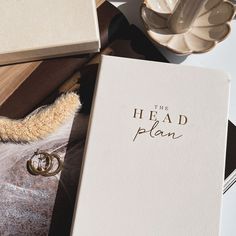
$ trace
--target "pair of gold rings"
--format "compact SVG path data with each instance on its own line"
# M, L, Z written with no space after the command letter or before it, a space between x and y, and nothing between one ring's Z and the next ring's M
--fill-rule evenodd
M62 170L63 164L60 158L60 156L55 153L52 153L50 154L46 152L37 150L34 154L27 162L27 168L30 174L35 175L40 175L46 177L54 176L60 172Z

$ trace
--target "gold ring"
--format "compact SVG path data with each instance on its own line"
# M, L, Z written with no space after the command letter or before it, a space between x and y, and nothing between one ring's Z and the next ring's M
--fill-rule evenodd
M39 175L47 177L53 176L57 174L62 170L62 166L63 164L60 158L60 156L55 153L52 153L50 154L46 152L40 151L39 150L34 153L34 154L27 162L27 168L30 174L35 175ZM54 171L54 158L57 162L57 167ZM40 156L37 158L35 157ZM37 159L37 163L36 161Z
M59 155L58 155L54 153L52 153L51 155L50 153L51 161L53 164L53 160L54 158L57 162L57 168L55 170L51 171L52 169L52 168L48 170L48 171L41 174L43 176L48 177L53 176L57 174L62 170L63 164L61 160L60 159Z

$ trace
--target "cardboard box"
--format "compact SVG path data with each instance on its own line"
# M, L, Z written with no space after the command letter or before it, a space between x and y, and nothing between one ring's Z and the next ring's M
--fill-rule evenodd
M95 0L33 0L15 0L11 1L5 0L0 0L1 7L0 10L0 64L5 64L36 60L53 57L63 56L83 53L94 52L98 51L100 47L98 25Z
M215 70L145 61L104 56L101 64L90 126L89 138L87 142L82 175L72 233L73 236L108 236L133 235L138 236L149 235L168 236L179 235L203 236L219 235L219 230L224 173L229 93L229 76L223 72Z

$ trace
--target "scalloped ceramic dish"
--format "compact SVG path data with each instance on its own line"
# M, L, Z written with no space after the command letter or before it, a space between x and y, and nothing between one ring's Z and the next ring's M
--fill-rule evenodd
M141 16L148 34L152 40L178 54L204 53L210 50L219 42L220 42L226 38L230 32L230 22L233 18L235 13L235 7L231 2L220 0L206 0L198 13L196 18L187 31L180 33L172 32L168 23L170 18L173 14L178 0L145 0L141 8Z

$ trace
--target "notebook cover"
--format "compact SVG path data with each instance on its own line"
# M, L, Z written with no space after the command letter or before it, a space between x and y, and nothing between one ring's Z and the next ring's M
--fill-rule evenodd
M95 0L72 0L68 1L64 0L19 0L15 1L1 0L0 19L0 64L5 64L36 60L54 57L78 54L98 51L100 47L100 43L98 25Z
M157 235L161 236L176 235L219 235L219 227L225 163L225 156L228 110L229 80L228 75L220 71L198 68L114 57L103 56L101 64L90 125L89 137L87 142L82 175L72 235L88 236L93 235L102 236L115 235Z

